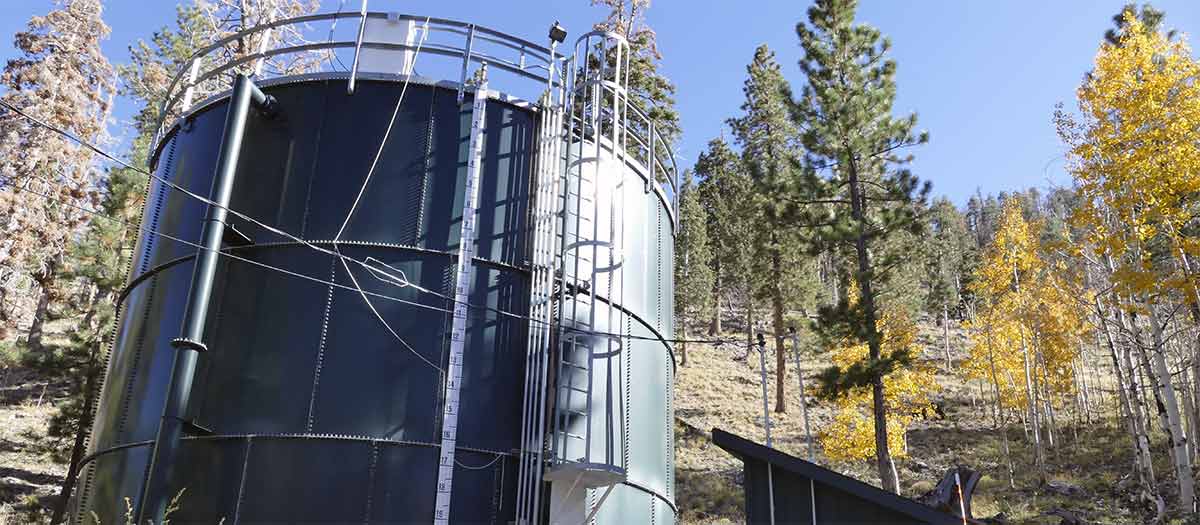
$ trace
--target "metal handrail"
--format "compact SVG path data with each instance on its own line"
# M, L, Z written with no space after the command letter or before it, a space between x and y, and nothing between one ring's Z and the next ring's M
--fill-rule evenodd
M341 49L356 47L372 49L416 51L414 47L386 42L356 41L338 41L307 43L299 45L264 46L258 52L230 61L218 61L214 67L201 70L200 66L213 52L223 49L231 43L255 35L264 34L282 27L303 25L317 22L359 18L364 24L367 18L388 19L390 14L382 12L366 12L365 17L355 11L306 15L271 21L227 35L196 51L182 64L170 83L160 105L154 144L160 140L167 120L173 115L181 100L189 101L191 89L234 68L278 55ZM392 20L413 21L426 25L430 34L466 35L469 30L475 33L475 39L517 53L516 58L508 58L494 53L457 47L443 43L426 43L421 52L442 56L463 57L465 61L479 63L486 62L491 66L543 83L548 82L548 73L552 67L550 49L527 40L484 27L456 20L408 15L390 15ZM186 88L181 90L181 84L186 84Z
M572 63L574 57L553 55L550 48L483 26L450 19L372 12L339 11L334 13L312 14L270 21L227 35L199 49L180 65L163 96L155 125L154 148L162 139L168 119L183 115L192 108L196 88L221 77L232 70L253 64L257 81L263 80L262 66L265 60L281 55L355 49L355 65L350 74L352 83L357 74L359 50L368 49L409 52L463 59L459 85L465 84L469 63L486 63L491 67L562 90L564 79L550 73L561 63ZM633 104L627 104L626 122L638 125L625 127L625 136L633 138L626 147L637 149L636 157L643 157L648 179L661 187L668 205L674 213L678 205L678 167L666 141L645 112ZM358 19L360 36L355 40L312 42L295 45L271 41L269 35L281 28L342 19ZM364 41L361 32L368 18L418 22L422 25L423 39L434 34L462 39L461 43L424 41L421 47L389 42ZM257 35L265 37L256 52L229 61L210 56L236 41ZM625 39L618 34L602 31L591 31L581 36L580 40L595 37ZM317 70L304 73L334 72L334 66L325 60L314 64ZM604 79L595 79L607 90L616 90L621 85ZM151 169L156 156L150 155ZM480 50L480 43L491 48ZM268 78L289 75L267 75Z

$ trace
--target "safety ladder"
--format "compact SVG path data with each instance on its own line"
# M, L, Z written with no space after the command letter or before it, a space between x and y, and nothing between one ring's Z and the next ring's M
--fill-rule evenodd
M626 154L628 43L617 34L593 31L577 40L573 63L567 126L568 144L562 214L561 280L558 289L557 320L557 350L554 373L550 443L550 464L543 478L551 484L550 522L589 522L617 484L625 481L626 403L622 378L627 358L623 339L628 315L622 310L624 285L623 208L627 163Z

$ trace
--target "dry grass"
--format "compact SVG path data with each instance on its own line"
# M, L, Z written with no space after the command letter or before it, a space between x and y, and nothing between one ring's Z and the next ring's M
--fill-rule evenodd
M60 444L46 437L46 430L62 390L43 381L30 371L13 365L0 370L0 525L22 525L48 522L51 510L55 504L67 466L59 454Z

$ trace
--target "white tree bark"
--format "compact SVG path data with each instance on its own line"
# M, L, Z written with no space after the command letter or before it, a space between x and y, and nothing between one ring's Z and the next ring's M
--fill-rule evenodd
M1188 439L1183 431L1179 405L1173 386L1172 376L1167 366L1163 346L1163 328L1154 306L1148 304L1149 318L1153 343L1150 353L1154 374L1159 378L1157 382L1167 421L1169 431L1171 456L1178 480L1181 507L1188 513L1195 513L1194 501L1195 497L1190 458L1188 454Z

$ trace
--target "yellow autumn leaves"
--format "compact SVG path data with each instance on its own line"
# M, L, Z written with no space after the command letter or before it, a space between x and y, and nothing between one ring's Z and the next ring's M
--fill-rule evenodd
M1193 218L1195 193L1200 191L1200 66L1184 40L1172 41L1157 31L1148 31L1136 17L1126 15L1126 29L1117 45L1104 43L1095 60L1094 69L1078 90L1079 118L1058 112L1056 118L1059 134L1070 149L1068 168L1073 175L1082 201L1073 220L1079 228L1087 230L1097 257L1115 256L1114 280L1119 294L1137 297L1159 291L1161 286L1176 287L1183 285L1179 276L1159 271L1141 252L1147 243L1161 239L1177 255L1180 250L1192 257L1200 253L1200 244L1195 236L1185 236L1181 230Z
M932 408L930 396L939 389L932 368L918 361L907 367L901 368L884 377L885 401L887 405L888 448L895 457L907 456L906 435L908 427L917 416ZM818 436L826 456L835 462L874 458L875 448L871 391L869 387L861 387L837 399L834 421L823 429ZM919 349L915 347L917 327L904 310L885 309L878 326L883 336L882 353L885 358L898 352L908 351L915 355L919 354ZM869 351L866 343L841 345L830 351L833 364L844 369L867 358ZM857 290L851 288L851 298L857 297Z
M1086 297L1071 271L1060 261L1054 261L1049 253L1055 245L1039 240L1040 225L1026 221L1019 203L1013 198L1005 203L995 237L977 270L971 287L976 299L977 315L967 326L971 336L970 356L963 363L963 371L968 378L982 380L992 384L1004 409L1028 409L1031 396L1053 402L1074 392L1072 365L1078 357L1081 340L1087 335L1085 317Z

